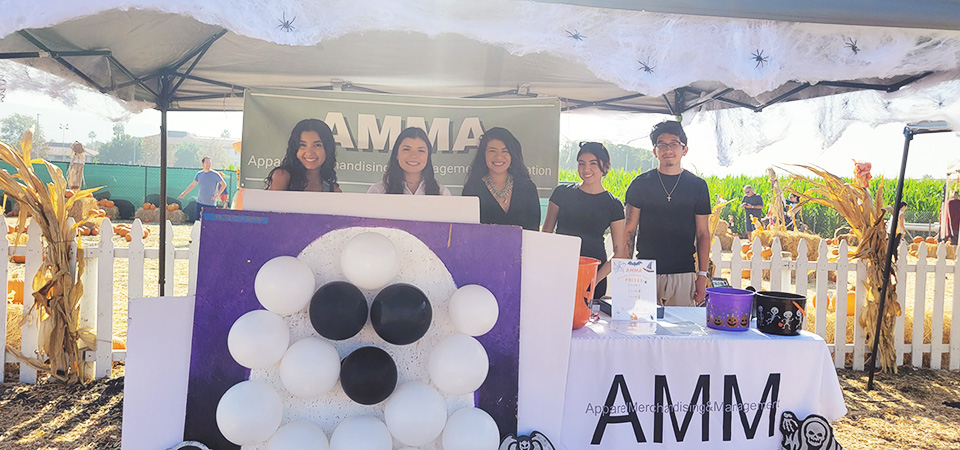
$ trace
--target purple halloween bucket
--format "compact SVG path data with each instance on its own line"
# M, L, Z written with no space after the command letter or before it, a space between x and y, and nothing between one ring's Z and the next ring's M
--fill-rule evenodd
M750 327L750 319L754 293L747 290L728 287L715 287L706 289L706 321L709 328L727 331L747 331Z

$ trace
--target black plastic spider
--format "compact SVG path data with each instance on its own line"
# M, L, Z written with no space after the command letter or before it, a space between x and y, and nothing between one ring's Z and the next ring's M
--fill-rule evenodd
M583 41L587 36L583 35L577 30L575 28L574 32L566 31L569 37L575 40L579 41Z
M946 101L943 97L939 96L934 100L936 101L938 110L939 109L942 109L944 106L946 102Z
M643 72L650 73L654 73L655 66L650 65L648 62L638 61L636 62L638 62L640 66L639 70L642 70Z
M859 53L860 49L857 44L857 41L851 38L849 38L844 40L845 46L850 49L853 53L855 55Z
M284 31L291 32L295 30L293 23L296 18L296 16L292 19L288 21L285 18L285 11L282 19L278 19L280 23L277 27L283 29Z
M755 52L751 54L752 58L750 58L756 62L756 69L762 66L768 62L769 57L763 55L763 50L759 49Z

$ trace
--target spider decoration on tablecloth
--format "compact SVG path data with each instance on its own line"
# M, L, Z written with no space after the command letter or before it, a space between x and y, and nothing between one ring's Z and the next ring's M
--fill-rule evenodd
M768 63L769 57L764 55L762 49L758 49L757 51L751 54L751 60L756 61L756 68L759 68L763 66Z
M653 74L654 72L655 66L653 66L648 62L641 61L637 61L640 66L639 70L640 70L646 73Z
M937 109L941 109L945 106L946 100L942 96L938 96L933 100L935 101L937 105Z
M277 20L281 23L276 27L285 30L283 31L291 32L295 30L293 23L296 18L296 16L289 21L285 19L285 11L282 16L282 19Z
M498 448L498 450L556 450L553 445L545 435L537 431L533 431L529 436L516 436L511 433L505 437Z
M569 31L565 31L569 37L577 41L582 41L588 36L582 35L576 28L573 32Z
M858 46L857 41L851 38L846 38L844 41L845 46L851 50L854 55L858 54L861 49Z

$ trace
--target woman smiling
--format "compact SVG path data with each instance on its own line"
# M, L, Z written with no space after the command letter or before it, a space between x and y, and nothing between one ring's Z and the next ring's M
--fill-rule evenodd
M435 179L431 156L432 149L425 131L415 127L410 127L402 131L396 140L392 150L383 181L372 185L367 193L385 194L434 195L451 195L447 188L438 184Z
M516 225L532 231L538 230L540 222L540 205L536 186L531 179L523 160L520 142L505 128L496 127L486 131L480 140L478 151L472 163L462 192L462 196L477 196L480 200L480 223L491 224Z
M265 179L266 189L275 190L330 192L341 192L337 180L335 169L336 162L335 153L336 144L331 129L323 122L316 119L304 119L295 125L288 140L286 153L280 165L272 170Z
M613 244L614 258L630 258L624 244L624 211L622 203L603 187L602 179L610 168L610 160L608 151L602 144L595 142L582 142L577 157L579 177L583 180L579 185L565 186L558 186L551 195L542 231L581 237L581 255L597 259L602 263L598 270L597 281L594 291L594 298L601 298L606 292L606 277L610 272L610 264L607 258L604 241L604 233L609 227Z

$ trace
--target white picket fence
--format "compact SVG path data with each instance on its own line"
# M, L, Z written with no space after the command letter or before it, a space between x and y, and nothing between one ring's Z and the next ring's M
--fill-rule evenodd
M752 260L740 260L741 241L736 237L733 242L731 259L713 258L717 271L729 277L732 287L753 286L759 288L808 294L808 271L815 271L814 291L819 301L814 309L815 329L810 330L827 340L827 323L828 271L836 271L836 310L832 340L827 342L837 368L843 368L848 355L852 355L852 368L863 371L866 363L865 355L871 350L865 344L864 332L856 321L859 316L864 297L865 263L849 260L847 244L844 240L839 247L839 258L830 263L827 244L821 239L817 261L807 261L807 247L804 241L799 242L797 261L792 261L789 253L782 253L779 241L774 239L771 247L772 257L767 261L762 260L760 251L754 251ZM910 366L922 367L922 354L929 354L930 368L941 369L942 354L949 354L949 370L960 369L960 314L954 314L960 307L960 264L946 259L946 245L939 244L935 262L928 261L926 244L919 246L917 263L907 262L908 245L904 240L897 251L900 256L895 262L898 279L896 293L902 312L895 325L896 364L903 365L905 353L911 355ZM930 343L924 343L925 316L928 300L932 301L930 332ZM856 289L856 308L852 316L847 316L846 293L850 289ZM949 344L943 344L945 311L948 301L950 306L950 329ZM911 343L905 343L905 327L908 305L912 310L910 317L911 323L920 325L912 327ZM847 321L854 321L852 342L847 337ZM720 242L713 242L712 255L721 255ZM851 287L847 278L850 273L856 273L856 283ZM742 279L740 275L743 269L751 270L749 280ZM933 289L927 287L929 274L934 274ZM770 270L769 282L762 280L763 270ZM757 238L752 245L755 250L763 247ZM911 293L907 291L908 280L913 281L914 287ZM946 288L949 279L952 295L946 296ZM808 319L811 307L808 300Z
M143 226L139 219L132 222L130 234L132 238L127 247L115 247L113 241L114 234L110 220L104 220L99 230L99 245L83 248L85 267L82 277L84 291L80 314L80 327L88 327L95 331L97 338L96 349L85 352L84 370L98 378L110 375L113 361L123 361L126 355L125 350L113 350L114 264L117 259L126 259L128 264L127 283L127 299L144 298L144 283L157 283L155 279L148 280L144 278L144 265L147 259L159 259L159 248L145 248L143 237ZM25 277L23 299L23 311L28 312L34 303L31 280L42 262L42 242L40 227L33 222L27 229L28 242L22 246L9 245L7 239L0 239L0 255L25 255ZM195 293L199 242L199 223L193 226L189 248L175 248L173 244L173 225L168 221L166 236L165 293L171 296L175 290L175 260L189 260L188 295ZM21 341L20 352L27 356L35 356L38 346L37 320L29 320L21 329ZM35 384L37 372L26 364L20 364L20 382ZM0 334L0 345L7 363L19 363L18 359L6 351L6 332ZM0 279L9 279L7 264L0 263ZM6 312L0 318L0 330L6 330ZM75 270L76 252L70 256Z
M864 289L860 280L865 279L865 266L842 257L830 263L827 244L821 240L818 260L808 262L806 245L801 241L797 261L782 255L779 241L773 241L771 259L764 262L758 250L749 261L740 259L741 242L734 238L731 259L723 258L719 241L714 243L712 252L716 273L729 278L733 287L753 286L762 289L789 291L806 295L808 290L808 271L815 271L814 291L820 300L828 297L828 272L836 271L837 302L832 342L826 342L833 354L836 368L845 367L847 356L852 354L853 369L864 370L866 354L870 351L865 345L863 331L855 325L852 342L847 339L847 322L856 320L860 312ZM945 304L950 300L951 312L960 309L960 265L945 258L946 248L940 245L936 262L930 264L926 257L926 246L919 246L919 262L910 265L903 257L896 262L900 281L897 285L897 296L905 313L897 319L895 333L898 366L904 363L904 354L911 354L911 365L920 367L923 359L917 354L930 353L930 368L941 369L941 355L949 353L949 369L960 369L960 315L952 314L949 344L943 344ZM100 229L99 245L84 249L85 269L83 276L84 292L81 315L81 326L94 328L98 337L97 349L86 352L86 369L99 378L110 375L112 362L125 359L125 350L112 350L114 262L121 257L128 262L127 299L144 297L144 284L154 280L144 280L144 264L146 259L159 259L159 248L144 248L142 226L138 219L131 227L132 240L127 248L115 248L112 241L113 229L106 219ZM188 295L195 293L199 242L199 226L193 226L190 248L174 249L172 225L168 222L167 229L165 293L174 293L175 260L189 260ZM26 255L25 274L34 274L42 261L39 227L31 226L28 231L29 240L25 246L8 246L6 239L0 239L0 254ZM906 306L914 305L910 320L923 325L927 298L933 299L930 343L923 343L924 326L913 327L911 345L904 341ZM34 320L21 327L21 352L26 355L36 354L38 331ZM827 301L819 301L814 309L815 333L827 339ZM856 289L856 310L854 316L845 315L847 287ZM36 382L36 371L21 363L20 382L31 383ZM33 302L31 285L27 281L24 296L24 311L29 310ZM926 286L929 273L935 274L932 293ZM915 277L913 292L907 292L907 277ZM8 279L7 264L0 264L0 277ZM948 299L944 290L949 277L953 294ZM849 273L856 273L856 286L848 286ZM745 269L750 271L750 280L744 280L738 275ZM907 255L908 245L904 242L899 249L899 255ZM841 242L839 255L847 255L847 243ZM6 330L6 315L1 315L0 329ZM763 270L770 270L769 281L763 281ZM7 362L19 362L10 354L5 352ZM5 334L0 334L0 344L6 345ZM757 249L762 247L757 239L752 246Z

